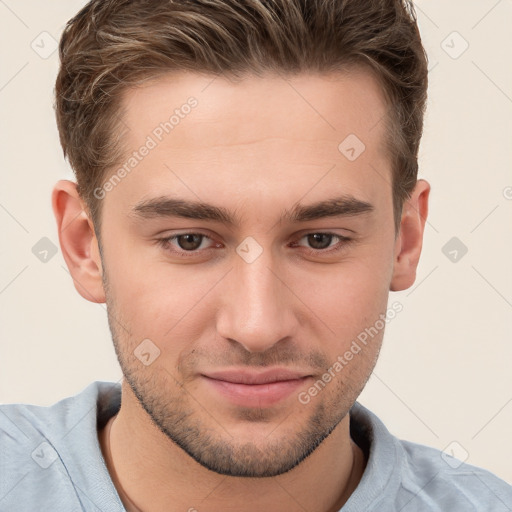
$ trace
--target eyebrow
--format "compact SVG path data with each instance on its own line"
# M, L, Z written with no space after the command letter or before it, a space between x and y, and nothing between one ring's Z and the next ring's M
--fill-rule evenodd
M190 201L182 199L169 197L157 197L139 202L131 210L132 215L140 219L175 217L190 219L220 222L232 226L238 226L242 223L239 216L231 213L226 208L217 206L200 201ZM372 204L358 199L349 194L321 201L308 205L297 204L292 210L284 210L278 222L286 222L295 223L333 217L346 217L360 215L371 212L375 209Z

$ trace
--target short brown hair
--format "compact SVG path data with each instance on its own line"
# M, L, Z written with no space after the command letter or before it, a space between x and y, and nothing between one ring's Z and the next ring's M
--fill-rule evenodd
M395 226L399 226L403 202L410 194L417 180L417 159L427 95L427 57L423 48L412 3L406 0L91 0L66 25L59 44L60 66L55 88L55 110L61 145L76 176L80 195L84 200L98 230L100 223L100 202L94 195L94 190L102 186L108 171L121 162L124 154L121 117L122 95L128 88L172 71L188 71L210 74L230 74L234 77L275 71L288 74L337 71L352 65L363 65L372 71L380 82L388 102L386 143L391 156Z

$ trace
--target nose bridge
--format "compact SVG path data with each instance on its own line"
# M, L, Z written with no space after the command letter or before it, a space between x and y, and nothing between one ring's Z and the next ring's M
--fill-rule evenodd
M236 256L233 270L228 277L229 282L219 315L217 328L220 335L238 342L251 352L260 352L268 349L285 337L291 335L291 312L289 305L290 293L278 277L279 273L275 267L270 249L265 249L255 260L245 259L241 256ZM248 252L255 249L251 247ZM239 249L243 249L243 243Z

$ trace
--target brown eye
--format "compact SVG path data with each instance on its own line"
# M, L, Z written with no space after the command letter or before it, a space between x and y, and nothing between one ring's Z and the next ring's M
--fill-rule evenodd
M189 234L179 235L175 237L175 238L179 247L180 248L187 251L193 251L198 249L201 245L204 235L198 234L194 234Z
M339 234L328 232L311 232L302 236L293 246L298 246L303 248L303 250L314 256L333 254L343 250L352 242L351 238Z
M323 233L311 233L313 234L306 235L311 248L319 250L325 249L329 247L331 243L333 238L333 234Z
M190 232L192 233L182 233L163 238L157 240L157 242L165 251L170 253L175 256L186 257L195 257L199 256L215 246L219 248L219 244L215 244L213 240L208 236L204 234Z

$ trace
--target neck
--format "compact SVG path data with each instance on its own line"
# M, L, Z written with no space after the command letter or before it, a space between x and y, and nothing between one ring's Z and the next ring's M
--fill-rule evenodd
M285 510L289 511L338 512L355 489L364 471L365 462L363 452L350 438L348 414L329 437L307 458L291 471L273 478L243 478L226 476L208 470L197 463L158 429L123 382L123 396L121 409L99 434L101 448L114 484L128 512L210 511L274 512Z

